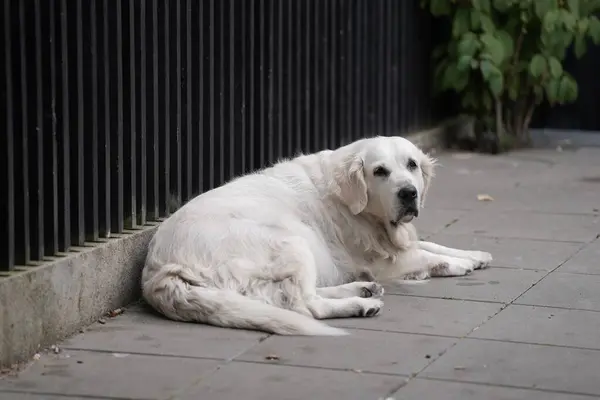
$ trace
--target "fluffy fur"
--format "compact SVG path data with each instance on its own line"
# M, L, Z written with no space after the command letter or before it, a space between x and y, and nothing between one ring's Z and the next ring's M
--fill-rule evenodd
M333 151L328 150L283 161L261 171L241 177L193 199L162 223L151 241L142 277L143 296L150 305L172 320L199 322L218 326L259 330L286 335L344 335L345 331L326 325L318 319L375 316L382 308L383 283L408 277L422 279L432 276L462 276L491 262L491 255L483 252L458 250L419 240L411 221L423 206L434 172L434 161L406 139L399 137L377 137L357 141Z

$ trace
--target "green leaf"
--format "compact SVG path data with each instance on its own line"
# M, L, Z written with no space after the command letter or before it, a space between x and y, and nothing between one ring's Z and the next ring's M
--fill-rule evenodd
M534 55L530 63L529 68L530 73L534 78L538 78L542 76L542 74L546 72L547 68L547 65L546 60L541 54L538 54Z
M462 92L467 86L469 81L469 70L465 70L467 71L461 71L457 74L457 78L454 82L453 88L458 92Z
M577 23L577 20L575 16L567 10L565 9L561 9L560 11L559 9L559 14L558 21L563 24L563 25L567 30L572 31L573 31Z
M490 81L489 79L489 83L490 89L495 97L496 97L500 96L504 88L504 82L503 75L499 74L495 75L492 75Z
M567 2L569 9L577 19L580 15L580 0L567 0ZM583 0L585 1L587 0Z
M459 79L459 72L455 63L449 63L444 70L442 75L441 82L441 86L442 90L453 89L456 81Z
M509 33L504 30L498 30L495 34L496 36L502 44L504 51L505 58L509 58L513 56L514 50L514 43L513 39Z
M559 7L558 6L557 0L536 0L534 1L536 16L537 14L538 18L543 19L551 10L555 10Z
M560 14L557 10L553 10L548 12L547 12L542 16L540 18L543 22L543 26L544 30L548 32L552 32L556 29L560 15Z
M563 103L570 103L576 100L578 93L578 87L576 81L571 77L565 74L560 80L558 91L558 102Z
M474 56L479 47L479 43L475 34L469 32L462 37L458 44L458 53L461 55L467 55Z
M501 75L501 73L499 69L493 64L488 60L482 60L480 63L480 70L485 81L490 81L492 77L493 76L497 75Z
M558 59L554 57L549 57L548 62L550 73L554 78L558 78L562 75L563 71L563 69L562 65Z
M479 11L475 9L470 10L470 15L471 27L472 29L477 30L481 28L481 18L483 14Z
M450 0L431 0L430 7L430 11L433 16L437 17L447 15L449 15L451 10L450 5Z
M589 17L589 22L588 33L592 40L595 45L600 45L600 21L597 16L593 16L595 15Z
M493 0L493 5L495 9L502 13L506 12L509 8L513 6L514 2L513 0Z
M464 71L470 69L471 63L473 59L471 56L467 55L462 55L459 59L457 65L457 69L460 71Z
M575 39L574 53L576 57L576 58L580 59L586 53L587 49L587 45L585 39L585 37L581 36L576 36Z
M455 39L461 36L469 30L469 11L464 8L460 8L455 14L454 16L452 30L452 35Z
M556 79L551 79L545 86L547 98L551 105L552 104L556 103L558 101L560 80Z
M480 18L481 22L481 27L484 32L488 32L489 33L494 32L496 28L494 23L489 15L482 14Z
M497 65L500 65L504 61L505 55L504 49L502 45L502 42L491 34L487 33L481 36L481 41L484 45L486 49L490 54L493 62Z

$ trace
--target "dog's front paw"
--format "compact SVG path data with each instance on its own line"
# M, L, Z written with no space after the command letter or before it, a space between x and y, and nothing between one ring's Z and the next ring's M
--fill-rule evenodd
M490 253L481 251L469 251L469 259L470 259L475 262L475 264L474 269L478 269L487 267L492 261L493 259L492 255Z
M366 299L361 299L359 315L361 317L372 317L378 314L381 310L384 304L382 300L371 298Z
M384 294L384 289L382 285L378 283L374 282L369 282L361 285L360 292L359 296L363 298L381 298Z

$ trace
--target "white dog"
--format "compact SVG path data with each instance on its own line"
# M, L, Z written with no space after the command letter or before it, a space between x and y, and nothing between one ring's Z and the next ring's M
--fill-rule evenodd
M162 223L151 241L142 277L143 296L152 307L172 320L200 322L225 327L252 329L287 335L344 335L345 331L325 325L317 319L375 316L382 307L383 287L378 282L384 283L411 275L422 279L431 276L460 276L488 264L492 259L489 253L453 249L418 240L412 221L423 205L432 176L435 162L406 139L399 137L377 137L357 141L333 151L327 150L277 163L272 167L237 179L193 199Z

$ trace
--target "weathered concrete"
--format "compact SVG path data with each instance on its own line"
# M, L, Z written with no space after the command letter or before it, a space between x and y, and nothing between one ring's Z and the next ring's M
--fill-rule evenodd
M383 313L375 318L328 321L351 332L349 337L331 338L277 337L258 333L166 321L141 305L130 306L124 314L97 324L60 344L60 351L41 352L39 359L19 375L0 378L0 400L137 399L169 399L196 400L229 399L268 400L335 399L456 400L571 400L600 399L600 273L599 254L600 244L600 179L600 149L583 149L522 151L496 157L468 154L440 154L440 166L427 206L417 223L423 236L442 244L491 251L495 258L491 268L460 278L435 279L426 284L387 287ZM491 195L494 201L478 201L477 194ZM21 334L40 329L28 322ZM69 311L54 316L67 321ZM65 300L71 291L58 291ZM45 301L58 303L57 295ZM72 310L64 299L63 310ZM20 296L27 297L30 292L22 290ZM46 303L34 301L40 308Z
M88 325L110 310L123 306L139 297L139 278L148 243L154 231L155 226L150 226L144 230L133 232L94 246L79 248L77 252L72 252L38 267L21 268L0 280L0 365L5 367L28 359L42 347L50 345L76 332L83 326Z

